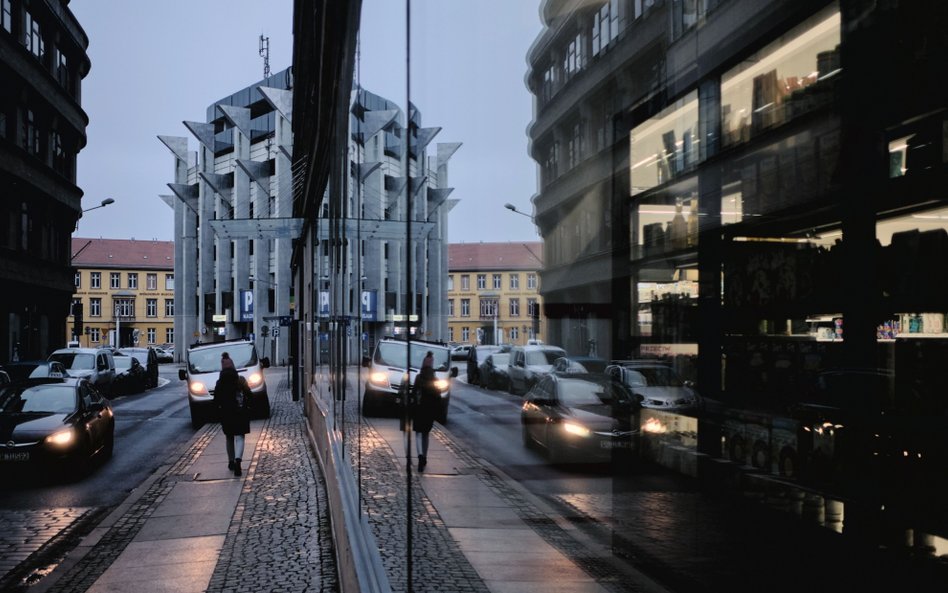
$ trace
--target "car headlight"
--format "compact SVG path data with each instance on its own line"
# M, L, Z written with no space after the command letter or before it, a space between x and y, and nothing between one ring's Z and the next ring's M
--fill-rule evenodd
M60 431L46 437L45 442L54 446L63 447L70 445L74 441L75 437L73 429L66 430Z
M196 395L209 395L206 385L202 382L198 381L193 381L189 383L189 390L191 394Z
M563 428L567 433L582 437L587 437L591 434L590 430L583 426L575 423L569 422L562 423Z
M379 371L370 373L369 381L373 384L380 386L388 386L389 384L388 373Z
M254 372L247 377L247 381L249 386L253 388L257 387L263 383L263 374L256 372Z
M449 390L450 382L446 379L437 379L432 383L438 390L443 392Z

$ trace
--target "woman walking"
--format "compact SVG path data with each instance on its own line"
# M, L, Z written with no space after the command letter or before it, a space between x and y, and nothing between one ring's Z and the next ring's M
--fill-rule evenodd
M429 350L423 360L421 369L416 377L414 385L415 397L415 407L413 417L413 427L416 437L416 445L418 453L418 472L424 471L427 461L427 454L429 443L429 434L433 426L434 420L439 417L441 409L441 400L439 391L435 385L435 378L433 363L433 353Z
M235 365L226 352L222 354L220 376L215 386L214 401L218 409L222 430L226 438L226 448L229 462L228 469L232 470L235 476L242 476L241 461L243 456L245 435L250 432L249 415L247 408L249 404L250 390L246 380L236 372Z

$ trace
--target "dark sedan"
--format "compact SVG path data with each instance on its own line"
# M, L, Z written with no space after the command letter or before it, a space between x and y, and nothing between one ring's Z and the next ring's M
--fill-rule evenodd
M74 475L85 470L94 456L110 457L113 449L115 423L110 403L83 378L61 379L34 379L6 385L0 388L0 450L0 473L50 466Z
M541 446L547 453L553 463L576 462L594 462L615 461L617 453L626 454L636 451L639 432L637 398L628 392L623 386L606 375L598 374L572 374L554 373L544 377L527 393L522 408L522 429L524 446Z
M5 363L0 369L7 373L12 382L38 378L64 378L69 377L68 371L62 363L57 361L35 360L37 361L21 361Z
M497 389L506 391L508 389L509 377L507 373L507 369L509 362L509 352L494 352L486 357L479 367L479 384L489 389Z
M116 370L116 375L112 387L112 393L116 395L123 395L139 393L148 388L150 384L150 376L147 370L139 361L136 357L124 355L120 352L116 352L114 358Z

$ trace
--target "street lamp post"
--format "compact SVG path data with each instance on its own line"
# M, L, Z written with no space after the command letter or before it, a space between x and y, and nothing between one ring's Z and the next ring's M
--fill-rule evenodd
M81 210L79 218L81 218L83 213L89 212L89 211L105 207L115 202L115 200L111 198L106 198L101 201L99 205L86 209ZM78 230L78 217L74 229L74 230Z

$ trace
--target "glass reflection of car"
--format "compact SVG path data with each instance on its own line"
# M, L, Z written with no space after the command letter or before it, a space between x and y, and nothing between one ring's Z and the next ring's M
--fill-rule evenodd
M551 372L553 363L559 358L567 356L565 350L556 346L542 345L529 345L525 346L516 346L512 348L508 367L509 385L508 391L513 394L525 394L542 377Z
M154 348L157 358L157 362L162 363L173 362L174 352L173 347L169 348L156 347Z
M137 358L139 362L143 365L147 373L147 381L146 388L158 387L158 366L159 362L156 348L152 347L143 348L139 347L132 347L130 348L123 348L117 351L114 355L118 356L123 354Z
M606 369L607 373L625 385L633 394L641 396L643 408L677 411L693 410L699 403L698 393L670 367L659 362L631 361L623 363L611 365Z
M384 338L377 343L372 357L363 357L362 366L368 369L368 375L363 396L362 414L366 416L374 415L385 409L392 410L401 404L401 395L407 377L408 386L413 385L427 352L432 352L436 386L440 393L442 404L441 414L438 419L442 424L446 423L451 396L451 379L458 376L458 368L451 365L451 349L442 343L414 339L411 343L399 338Z
M213 400L214 389L221 370L221 356L226 352L234 364L238 373L245 378L251 391L249 407L253 416L260 418L269 418L271 410L267 384L263 369L270 367L269 357L258 357L254 343L241 339L227 341L193 344L186 352L186 366L178 371L179 379L187 382L188 390L189 409L193 428L197 429L206 421L216 419L217 412Z
M509 345L504 346L498 345L472 345L469 350L466 364L467 382L471 385L482 385L479 374L480 367L488 355L497 352L507 352L511 349Z
M64 365L57 361L50 361L37 360L33 361L21 361L5 363L1 368L9 377L11 382L21 381L26 379L35 378L63 378L70 377Z
M553 463L614 461L616 451L631 453L638 449L638 399L607 374L575 374L553 373L542 378L525 396L521 412L523 444L527 447L539 446L544 449Z
M0 472L54 465L67 473L83 471L94 456L110 457L113 449L115 421L109 401L93 388L86 378L70 378L60 379L49 378L45 379L31 379L0 387L0 442L5 444L0 450Z
M116 376L113 382L112 393L115 395L123 395L139 393L148 388L149 382L149 376L147 370L139 361L136 357L125 355L118 352L114 356L116 371Z
M568 356L559 358L553 363L552 371L557 372L580 373L600 373L604 372L609 362L602 358L587 356Z
M495 352L488 355L479 366L479 373L480 385L489 389L507 390L509 379L507 372L510 354L509 352Z

